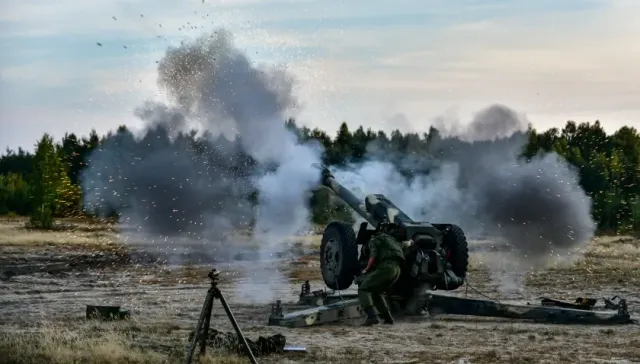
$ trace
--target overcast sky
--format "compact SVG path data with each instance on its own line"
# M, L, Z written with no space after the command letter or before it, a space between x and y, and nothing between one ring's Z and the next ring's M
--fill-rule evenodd
M537 129L563 125L567 120L592 121L599 118L609 132L625 124L640 127L640 0L275 0L13 0L0 0L0 148L22 146L31 149L37 138L47 131L59 139L67 130L86 135L94 127L101 133L120 124L140 126L131 111L146 99L157 97L155 66L168 46L223 25L255 62L285 63L298 78L298 95L304 107L298 119L301 123L334 132L341 121L389 130L395 125L404 131L426 131L433 120L441 116L467 123L474 111L498 102L525 114Z

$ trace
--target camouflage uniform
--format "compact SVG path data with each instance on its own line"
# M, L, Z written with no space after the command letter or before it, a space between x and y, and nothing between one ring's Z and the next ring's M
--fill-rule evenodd
M397 281L401 273L401 265L404 261L404 255L401 245L393 238L386 234L378 234L371 238L369 245L369 258L374 258L374 264L371 270L359 278L358 295L361 307L367 314L368 318L364 325L378 324L379 321L373 307L376 308L380 316L384 319L385 323L394 323L383 294Z

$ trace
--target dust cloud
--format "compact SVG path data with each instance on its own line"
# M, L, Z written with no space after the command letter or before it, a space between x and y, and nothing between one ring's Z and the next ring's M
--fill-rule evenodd
M231 35L222 28L169 50L158 64L158 85L170 102L147 101L134 112L146 125L141 137L122 130L109 137L90 157L89 166L82 177L86 208L101 214L115 212L120 215L126 239L149 242L176 263L183 263L185 258L181 251L190 251L204 263L230 258L250 245L255 247L258 260L250 264L249 279L238 287L239 292L250 293L245 299L257 302L270 301L277 285L285 283L272 258L282 249L283 239L304 229L309 222L308 193L318 182L318 171L310 166L320 161L323 151L318 143L302 143L284 127L284 121L295 114L297 101L293 92L295 80L283 68L254 65L233 43ZM375 143L370 144L366 162L334 170L339 181L358 194L384 193L416 220L459 224L470 236L499 236L508 247L493 265L497 277L510 277L505 272L541 267L551 259L565 259L593 236L595 228L589 212L590 202L578 184L576 172L558 155L548 154L525 163L518 155L527 140L527 121L521 116L503 105L494 105L478 112L470 124L448 123L443 119L435 124L442 135L434 135L429 147L429 157L378 152ZM244 245L228 237L229 233L251 227L253 231ZM199 136L196 141L184 137L184 132Z
M319 163L322 150L317 143L301 144L284 126L285 119L295 113L295 99L292 92L294 81L282 68L256 66L235 46L229 33L220 29L168 50L158 66L158 86L170 98L168 103L148 101L134 112L146 125L143 138L135 138L131 133L121 132L109 138L102 147L91 155L88 169L82 177L86 208L103 214L109 211L116 211L124 224L128 224L132 240L144 240L156 245L159 250L165 251L174 262L182 264L184 257L174 253L181 247L192 250L198 248L193 254L203 258L203 263L234 255L251 245L255 247L259 260L250 264L249 278L238 291L250 294L246 299L261 302L269 301L277 285L285 281L269 261L282 247L282 239L304 228L308 221L307 196L319 178L318 171L310 167L312 163ZM225 241L224 235L249 226L254 226L249 243L243 246L237 240ZM201 133L196 145L180 133ZM257 199L252 202L252 192L257 192Z
M456 124L450 130L440 121L439 129L445 137L436 136L430 145L430 154L438 157L419 161L413 157L395 158L394 163L381 160L374 148L365 163L334 171L338 180L361 196L371 193L383 193L415 220L459 224L471 238L499 239L504 243L499 254L486 261L503 289L517 288L523 272L544 267L551 263L567 263L578 257L581 250L593 237L596 228L590 214L591 202L579 184L577 171L558 155L552 152L527 161L519 157L527 140L528 121L504 105L493 105L478 112L466 127ZM429 173L402 173L401 167Z

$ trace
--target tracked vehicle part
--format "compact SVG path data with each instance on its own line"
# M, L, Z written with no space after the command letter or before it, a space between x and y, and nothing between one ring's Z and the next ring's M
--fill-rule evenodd
M582 324L613 325L637 323L630 315L627 308L626 301L622 299L616 304L617 310L607 310L609 300L605 300L605 310L599 309L582 309L568 308L538 304L524 304L497 302L489 300L466 298L430 293L426 293L422 298L421 304L433 315L443 314L492 317L525 320L543 323L562 324ZM316 306L285 314L279 301L273 306L269 324L273 326L300 327L312 326L356 318L363 317L356 294L343 294L338 295L324 291L312 291L306 282L304 288L305 293L300 295L298 304ZM402 298L397 296L390 296L391 307L396 309L402 306ZM403 314L401 310L393 313L399 317Z
M342 290L350 287L357 273L359 273L358 262L358 253L355 233L351 225L345 222L336 221L331 223L326 227L322 238L320 250L320 266L323 279L326 285L333 290Z

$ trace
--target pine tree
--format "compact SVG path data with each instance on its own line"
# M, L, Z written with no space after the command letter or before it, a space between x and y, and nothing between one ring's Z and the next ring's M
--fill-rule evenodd
M32 196L34 209L31 215L30 222L33 227L40 228L51 228L53 225L53 216L60 207L59 199L61 190L62 192L70 182L65 170L64 166L56 150L52 137L45 133L36 146L34 161L34 169L31 183L33 192Z

